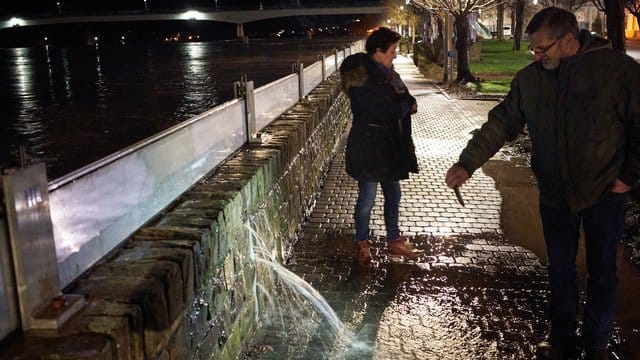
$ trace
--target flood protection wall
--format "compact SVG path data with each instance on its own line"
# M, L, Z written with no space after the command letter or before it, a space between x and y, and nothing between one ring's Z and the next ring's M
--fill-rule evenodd
M49 181L47 203L58 271L49 282L59 284L48 289L47 294L40 294L40 303L45 304L49 296L70 285L79 277L117 248L136 231L162 212L184 192L195 185L220 164L245 146L255 131L261 131L312 91L338 68L345 56L363 49L364 41L358 41L311 65L298 64L296 73L270 83L252 91L252 96L243 96L220 105L160 133L57 179ZM21 314L29 316L18 296L17 278L23 278L22 274L16 274L14 268L17 257L12 254L8 216L5 207L0 205L0 340L21 329ZM0 198L4 195L0 187Z
M71 283L65 292L84 295L87 299L85 308L56 333L27 333L19 339L6 339L0 353L22 358L63 359L235 359L244 343L251 338L264 299L256 294L256 285L264 274L253 259L257 247L281 260L294 242L304 216L311 208L325 172L350 118L348 100L340 88L338 75L334 73L308 93L306 98L296 103L259 131L259 141L247 143L184 192L163 211L136 231L104 260L99 261L87 272Z

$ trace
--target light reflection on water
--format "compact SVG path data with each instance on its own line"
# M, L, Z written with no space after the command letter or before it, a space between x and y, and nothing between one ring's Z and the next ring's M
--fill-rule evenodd
M321 52L332 53L332 49L353 39L340 38L331 40L252 40L248 47L234 41L199 43L115 45L97 45L69 47L49 46L0 50L0 81L5 84L0 91L3 113L0 123L0 167L18 164L18 145L25 144L28 162L45 161L49 178L56 178L163 130L232 98L233 84L245 74L258 87L290 73L292 64L298 60L308 65L316 61Z

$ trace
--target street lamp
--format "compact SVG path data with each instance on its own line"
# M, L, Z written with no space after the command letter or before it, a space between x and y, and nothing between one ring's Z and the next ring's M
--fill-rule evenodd
M60 1L56 1L57 8L59 16L60 14L61 16L61 5Z
M145 11L149 10L147 2L147 0L144 0L144 9Z

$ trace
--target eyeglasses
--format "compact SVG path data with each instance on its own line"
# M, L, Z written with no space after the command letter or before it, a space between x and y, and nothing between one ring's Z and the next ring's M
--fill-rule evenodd
M550 44L546 46L542 47L533 48L530 44L527 49L534 55L539 55L546 54L546 52L550 50L562 37L558 38Z

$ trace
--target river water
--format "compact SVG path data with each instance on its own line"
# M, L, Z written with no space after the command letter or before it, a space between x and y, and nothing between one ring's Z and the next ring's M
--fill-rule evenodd
M307 67L316 61L320 53L331 54L335 48L341 48L355 38L327 38L323 39L289 39L251 40L247 46L237 41L94 45L57 47L0 48L0 97L2 104L0 123L0 168L19 165L19 146L24 145L28 162L45 162L49 179L59 177L150 136L233 98L233 83L246 74L256 88L291 73L293 63L301 60Z

